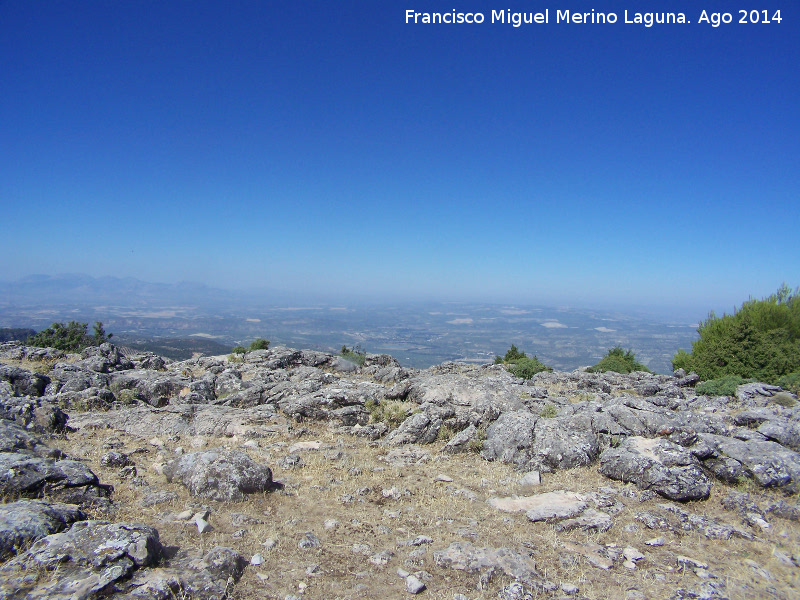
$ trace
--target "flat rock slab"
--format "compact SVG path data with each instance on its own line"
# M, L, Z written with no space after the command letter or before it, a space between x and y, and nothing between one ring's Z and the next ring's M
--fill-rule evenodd
M577 493L560 490L556 491L521 497L516 496L501 498L491 498L486 502L494 508L507 512L518 512L525 511L527 518L534 522L546 520L570 518L577 516L587 508L588 504L583 496Z
M534 583L541 581L533 560L508 548L478 548L467 542L453 542L448 548L433 552L435 563L441 567L464 571L470 573L499 569L509 576L525 582Z

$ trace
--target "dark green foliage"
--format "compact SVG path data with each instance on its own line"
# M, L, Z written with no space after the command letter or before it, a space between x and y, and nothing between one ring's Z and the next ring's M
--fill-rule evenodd
M87 334L88 323L80 323L72 320L68 324L58 323L53 323L50 327L31 336L26 341L27 345L39 347L50 347L67 352L78 352L90 346L96 346L108 341L112 334L106 334L101 322L96 322L94 326L94 337Z
M621 346L617 346L608 350L607 354L595 365L587 369L587 372L592 372L596 373L609 371L626 374L636 371L651 372L646 366L636 361L634 353L630 350L624 350Z
M259 350L265 350L269 348L270 341L263 338L257 338L250 344L249 349L250 351Z
M730 375L735 375L775 384L783 376L800 371L800 300L800 290L793 291L784 284L776 293L762 300L750 299L732 314L728 314L718 317L712 312L698 327L699 339L693 343L691 354L680 349L672 360L674 369L683 368L688 372L693 370L703 379L708 380Z
M549 372L553 370L552 368L547 366L540 362L536 356L531 357L525 357L519 359L508 367L508 371L517 377L527 380L532 378L537 373L545 371Z
M102 322L96 321L93 327L93 335L94 345L99 345L107 341L111 338L113 334L106 334Z
M0 343L11 341L23 341L36 334L35 330L27 328L0 328Z
M723 377L706 381L701 383L696 386L696 392L701 395L712 396L734 396L738 386L747 383L751 383L756 380L750 379L745 379L737 375L729 375Z
M232 349L232 354L245 354L247 351L247 349L239 344Z
M796 394L800 394L800 371L798 371L782 376L775 383L785 390Z
M547 366L540 362L536 356L528 357L523 350L521 353L513 343L503 358L497 356L495 360L495 364L507 364L509 372L515 376L526 380L532 378L536 373L544 371L552 371L552 368Z

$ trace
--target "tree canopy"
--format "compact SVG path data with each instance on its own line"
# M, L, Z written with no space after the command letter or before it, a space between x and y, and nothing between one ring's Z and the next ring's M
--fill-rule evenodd
M717 317L713 312L698 326L699 339L693 343L691 354L682 349L677 352L672 361L674 367L696 372L702 379L709 380L734 375L771 383L800 370L800 293L798 289L792 290L784 284L775 294L761 300L750 299L732 313Z

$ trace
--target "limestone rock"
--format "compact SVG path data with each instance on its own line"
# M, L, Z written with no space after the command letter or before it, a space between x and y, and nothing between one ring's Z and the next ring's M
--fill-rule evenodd
M687 450L665 439L650 439L639 437L631 437L623 441L618 448L608 448L600 457L600 472L613 479L635 483L642 489L650 489L670 499L681 501L704 499L709 496L711 485L705 473L700 469L697 459Z
M272 471L265 465L257 464L246 454L240 451L215 451L188 453L167 463L164 467L164 473L168 481L178 481L188 488L191 495L204 497L216 500L238 501L245 499L246 494L271 490L272 484Z

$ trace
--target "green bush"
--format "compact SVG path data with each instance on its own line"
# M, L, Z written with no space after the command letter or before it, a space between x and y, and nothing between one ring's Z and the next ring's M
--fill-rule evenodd
M259 350L267 350L269 347L270 341L262 338L257 338L250 344L249 349L250 351Z
M646 366L636 361L634 353L630 350L624 350L621 346L617 346L608 350L607 354L595 365L587 369L587 372L597 373L610 371L625 374L637 371L651 372Z
M50 327L31 336L26 341L26 345L38 347L52 347L65 352L78 352L90 346L97 346L109 340L113 334L106 334L101 322L95 322L93 337L87 334L88 323L82 323L71 321L65 325L59 322L53 323Z
M693 343L691 354L679 349L672 361L674 369L683 368L688 372L694 370L704 381L731 375L777 384L781 377L800 371L800 290L793 291L784 284L776 293L762 300L750 299L732 313L717 317L713 312L698 327L699 339Z
M750 379L745 379L737 375L731 375L702 382L696 386L696 392L701 395L712 396L734 396L738 386L747 383L751 383L756 380Z
M508 371L515 376L526 380L530 379L537 373L545 371L549 372L553 370L552 368L547 366L540 362L536 356L529 358L527 357L518 359L516 363L512 364L508 367Z
M506 353L504 357L497 356L495 359L495 364L504 364L509 365L506 369L516 377L524 379L531 379L536 373L544 371L552 371L553 369L540 362L536 356L528 357L523 350L521 353L513 343L510 348Z
M247 352L246 348L240 345L238 345L232 348L232 354L236 355L239 354L243 355Z
M796 372L798 371L782 376L775 383L785 390L796 394L800 394L800 372Z
M348 349L344 344L340 351L341 357L360 366L364 365L366 357L366 352L358 345L351 349Z

